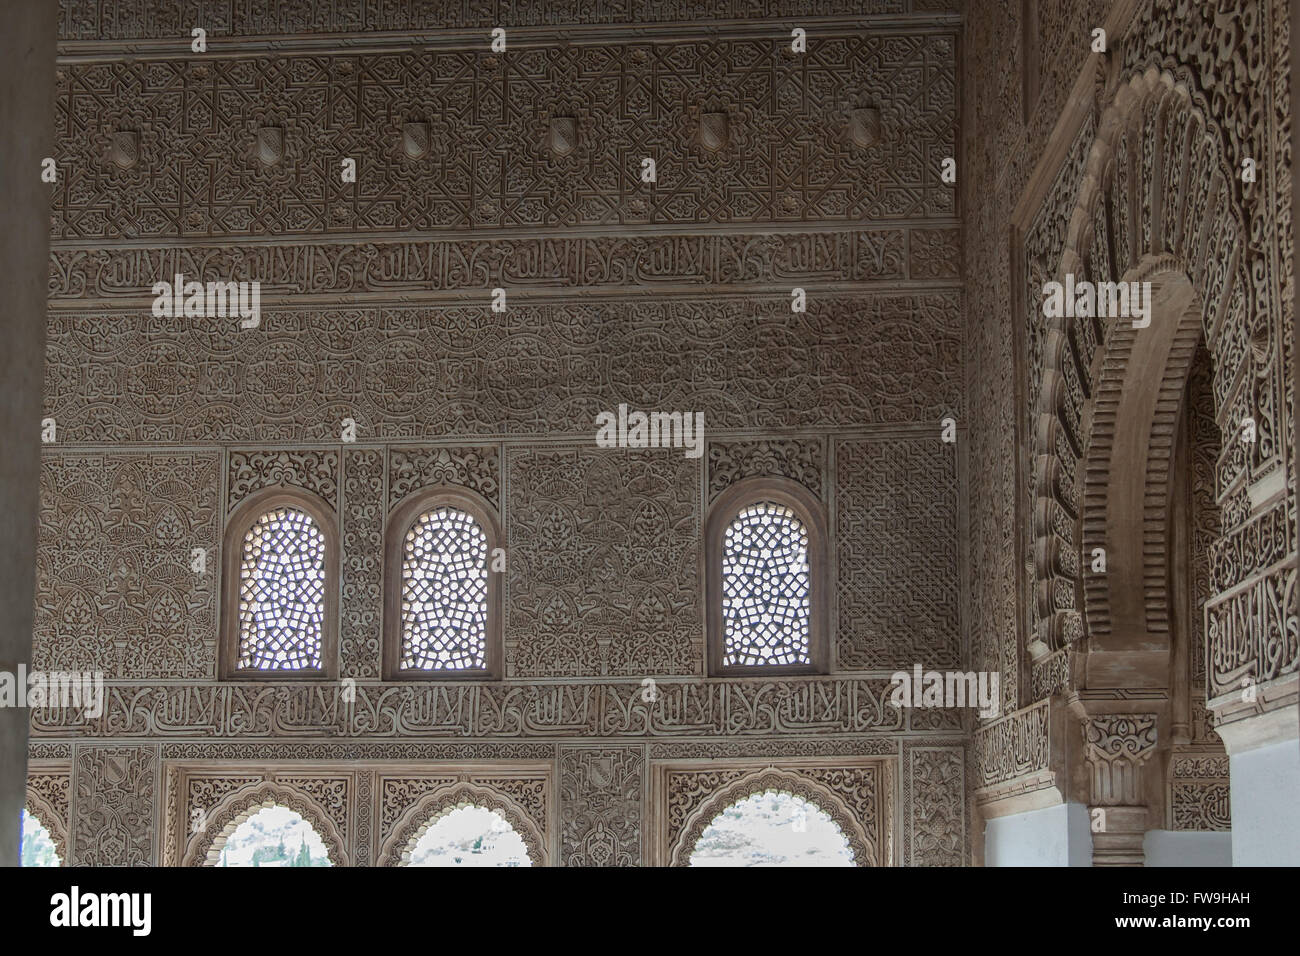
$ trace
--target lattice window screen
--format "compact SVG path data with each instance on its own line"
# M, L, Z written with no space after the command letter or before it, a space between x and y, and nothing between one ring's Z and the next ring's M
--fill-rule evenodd
M810 663L810 577L808 563L808 531L790 507L764 500L745 507L727 527L722 546L722 580L723 662L727 665L793 665Z
M310 515L293 508L280 506L260 516L245 534L240 567L239 636L238 667L261 670L297 670L321 668L325 583L325 538Z
M443 670L482 669L486 664L487 592L487 536L473 517L457 508L442 506L421 514L405 535L401 571L401 646L400 665L402 669Z

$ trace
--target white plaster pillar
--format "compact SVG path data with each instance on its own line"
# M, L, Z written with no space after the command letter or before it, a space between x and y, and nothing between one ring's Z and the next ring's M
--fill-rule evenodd
M1232 862L1234 866L1300 866L1300 740L1297 736L1296 707L1292 705L1250 718L1220 725L1216 730L1223 739L1229 756L1232 832Z

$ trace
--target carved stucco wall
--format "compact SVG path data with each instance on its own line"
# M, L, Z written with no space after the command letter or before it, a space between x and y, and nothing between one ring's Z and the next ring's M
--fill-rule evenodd
M1105 624L1104 604L1080 571L1080 552L1090 547L1088 480L1081 456L1098 434L1093 357L1103 344L1082 321L1069 328L1064 358L1049 339L1040 307L1042 282L1070 269L1095 279L1118 278L1144 253L1165 253L1189 275L1199 297L1214 365L1212 414L1222 434L1235 439L1247 414L1260 423L1261 439L1252 446L1230 439L1215 465L1213 502L1222 510L1223 528L1194 530L1199 564L1209 564L1208 626L1210 646L1210 697L1223 693L1242 673L1262 682L1293 680L1297 665L1295 546L1295 451L1291 444L1294 399L1289 60L1289 21L1285 3L1268 0L1223 6L1194 0L1025 4L1011 0L970 4L965 22L964 245L968 317L967 393L970 410L970 639L973 665L1003 667L1006 709L1025 708L980 730L974 737L974 785L994 797L1033 787L1050 777L1054 746L1043 701L1072 685L1069 645ZM1223 799L1225 771L1219 758L1188 757L1171 767L1171 786L1182 806ZM1145 621L1156 632L1168 628L1157 600L1163 566L1150 565ZM1034 15L1036 52L998 38L1018 37L1026 10ZM1090 30L1105 25L1109 31L1107 55L1090 53ZM1223 806L1176 820L1223 825ZM1198 329L1192 327L1174 349L1186 369ZM1247 155L1259 164L1258 182L1246 186L1238 172ZM1146 530L1150 555L1163 555L1163 527ZM1052 652L1032 662L1026 646L1037 637ZM1172 440L1169 423L1152 432L1153 444ZM1051 447L1039 441L1046 417L1053 420ZM1020 214L1021 231L1010 229L1007 210ZM1107 341L1116 365L1124 352Z
M957 666L962 659L959 458L938 436L945 415L965 424L958 204L937 171L956 146L957 19L917 0L776 5L759 21L748 4L535 4L438 12L439 33L425 3L334 2L313 13L239 11L227 1L188 7L65 0L62 8L45 413L58 422L58 442L45 447L35 655L37 666L103 670L110 684L102 717L34 710L32 756L67 779L66 838L76 865L197 861L213 835L190 830L193 810L231 822L277 793L315 816L344 863L392 863L412 804L456 787L479 788L534 825L547 863L610 865L650 861L652 768L663 762L720 757L761 768L814 757L823 776L867 762L872 772L881 861L950 866L967 855L962 714L888 707L889 673L902 666ZM757 475L789 476L821 498L831 526L833 632L838 662L828 676L767 681L705 679L700 549L707 504L736 480ZM421 486L446 483L472 488L500 510L507 551L504 681L492 684L381 682L382 534L389 507ZM358 682L350 702L335 684L217 682L219 571L225 518L244 497L276 483L308 488L338 513L341 554L339 676ZM595 448L594 416L625 401L633 408L704 412L705 455ZM262 282L262 325L151 316L152 283L174 276ZM788 13L818 16L807 57L788 56ZM865 148L849 132L853 109L880 110L881 142ZM561 157L543 145L553 118L574 119L577 146ZM706 151L695 134L704 113L727 115L724 147ZM407 124L424 125L430 151L415 158L402 147ZM486 51L487 25L514 27L506 54ZM641 155L658 156L660 180L650 189L636 177ZM188 53L190 20L210 31L208 55ZM269 165L251 157L262 130L274 130ZM357 158L358 183L338 182L340 157ZM793 286L809 290L808 312L789 312ZM508 289L508 312L488 309L494 286ZM339 443L343 417L358 423L357 443ZM658 680L658 700L642 700L642 678ZM193 548L206 550L206 573L191 570ZM562 44L551 24L576 24Z

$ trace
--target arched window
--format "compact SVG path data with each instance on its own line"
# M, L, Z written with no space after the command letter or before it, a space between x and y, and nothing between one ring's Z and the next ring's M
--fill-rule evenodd
M846 836L829 814L801 796L768 789L739 800L720 812L700 835L689 858L689 866L777 867L792 866L847 867L856 865L853 851Z
M473 805L462 805L445 810L430 821L410 851L409 866L528 867L533 865L522 837L500 813L490 809Z
M721 675L826 672L829 655L825 631L828 594L825 523L820 501L799 484L781 479L757 478L738 482L721 495L710 510L706 535L710 673Z
M232 516L226 531L224 559L225 580L222 676L242 678L331 677L335 668L338 549L335 518L323 502L303 490L275 489L244 501Z
M35 815L23 809L21 813L20 844L20 867L58 867L62 865L53 836L50 832Z
M497 678L500 674L501 575L504 571L504 555L499 546L498 524L490 505L466 489L441 487L415 492L395 508L389 520L385 553L385 674L389 679L410 678Z
M332 865L324 841L307 820L294 810L278 805L263 807L240 821L226 837L215 865L219 867L324 867Z

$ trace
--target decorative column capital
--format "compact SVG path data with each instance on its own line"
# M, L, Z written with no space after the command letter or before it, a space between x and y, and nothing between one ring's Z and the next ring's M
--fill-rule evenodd
M1140 866L1144 863L1143 841L1148 817L1142 778L1142 767L1157 750L1157 714L1099 714L1088 716L1081 722L1084 745L1084 757L1090 772L1090 810L1093 834L1093 861L1095 866Z
M1100 714L1088 718L1082 725L1087 758L1090 763L1114 764L1123 761L1139 767L1156 751L1156 714Z

